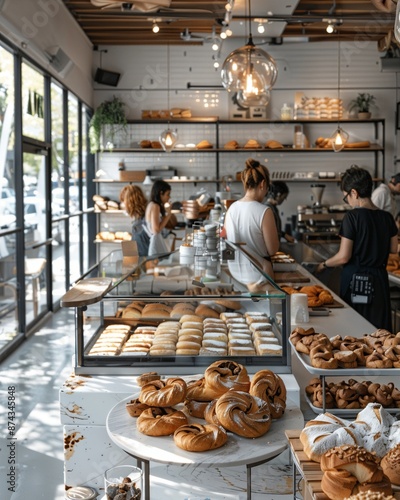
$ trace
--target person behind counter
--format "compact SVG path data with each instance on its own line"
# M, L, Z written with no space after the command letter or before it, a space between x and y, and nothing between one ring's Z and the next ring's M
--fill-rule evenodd
M400 195L400 172L390 178L390 180L387 185L385 183L381 183L372 193L371 199L374 204L379 208L386 211L390 212L394 217L396 210L396 203L395 196Z
M288 186L285 182L281 181L272 181L269 190L267 194L265 204L270 207L274 215L279 238L283 238L289 242L293 242L296 240L290 235L282 230L282 224L278 208L287 198L289 194L289 190Z
M253 257L263 271L273 278L273 271L270 256L276 253L279 248L279 239L273 212L270 208L262 203L270 186L270 177L268 169L257 161L251 158L246 161L245 169L241 173L241 178L245 193L244 197L236 201L231 205L226 213L224 227L226 238L234 243L241 244L245 243L242 249ZM251 291L262 290L268 282L249 262L244 256L236 251L235 260L228 262L229 269L234 278L246 285Z
M336 254L318 265L317 273L327 268L343 266L341 277L340 294L343 299L365 318L376 327L392 331L389 284L386 266L389 253L397 253L397 229L393 216L387 212L376 207L371 200L373 182L369 172L357 166L353 166L345 171L341 184L341 189L344 195L343 201L353 208L345 214L339 232L341 239L339 250ZM354 291L370 281L374 292L365 295Z
M147 200L142 190L139 186L131 184L123 187L120 193L120 200L123 204L127 213L132 218L132 240L136 241L139 256L147 256L148 254L150 237L146 225L144 218L147 204Z
M166 239L169 233L168 226L172 216L171 207L169 203L171 191L171 187L170 184L163 180L156 180L152 187L150 196L151 200L146 207L145 218L148 230L150 234L150 241L148 255L151 255L167 253L169 249L166 242Z

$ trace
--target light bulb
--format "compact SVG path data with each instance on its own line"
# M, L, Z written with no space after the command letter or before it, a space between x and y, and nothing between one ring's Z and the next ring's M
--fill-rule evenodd
M227 36L228 37L232 36L233 32L232 31L228 26L225 31L225 32Z
M153 33L157 33L161 30L160 29L157 23L155 22L154 21L152 29Z
M332 32L333 34L334 28L333 24L329 23L328 24L326 28L326 32L331 34Z
M215 61L213 64L214 68L219 68L220 65L218 61Z
M258 33L263 34L265 32L265 28L262 22L260 22L257 29Z
M345 131L344 131L339 125L336 130L332 136L331 137L332 147L335 152L338 152L342 150L347 142L349 138L349 134Z
M400 43L400 1L398 1L397 4L395 17L394 32L396 40Z
M222 66L221 77L223 86L230 92L238 93L240 92L252 95L253 106L258 104L254 102L256 96L266 95L266 91L270 90L276 81L277 75L277 67L275 62L271 56L266 52L254 45L250 39L247 45L232 52L225 60Z
M252 106L265 106L269 103L270 97L270 91L264 91L255 93L242 91L237 93L236 98L237 102L240 106L244 108L248 108Z
M164 151L169 152L172 150L177 141L178 137L177 133L169 128L164 131L160 134L159 140Z
M212 45L212 50L217 51L218 51L219 47L219 43L216 41L214 41Z
M225 28L221 31L220 36L220 38L223 39L223 40L227 38L227 34Z

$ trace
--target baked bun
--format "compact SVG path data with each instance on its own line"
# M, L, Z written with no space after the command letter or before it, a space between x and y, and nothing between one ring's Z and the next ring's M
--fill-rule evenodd
M156 372L148 372L138 376L136 380L139 386L142 387L146 384L155 380L160 380L161 376Z
M283 144L278 141L274 140L268 140L265 145L266 148L273 149L281 149L283 148Z
M234 149L238 149L240 147L238 142L236 140L232 140L225 143L224 148L225 149L231 150Z
M227 441L227 435L224 429L216 425L212 424L203 425L199 424L190 424L188 425L183 425L176 430L174 434L174 442L178 447L187 451L200 452L216 449L224 445Z
M132 400L127 403L126 402L126 407L127 411L131 417L137 417L144 411L150 407L146 404L140 402L139 399L134 399L136 400Z
M145 385L142 388L139 395L139 401L150 406L161 407L170 407L182 402L183 402L186 396L186 392L187 388L186 383L182 378L170 378L165 381L160 380L156 380Z
M245 438L254 438L259 437L267 433L271 425L271 417L268 403L245 392L240 391L230 390L221 396L217 401L215 407L215 412L218 420L225 429Z
M324 473L321 483L321 487L324 493L330 498L336 500L341 500L361 491L379 491L390 494L392 492L390 483L387 477L383 473L382 469L379 465L379 460L375 454L369 452L362 447L356 446L343 445L338 447L335 447L325 453L321 458L321 469Z
M249 393L265 401L269 404L271 416L274 420L283 416L286 406L286 388L282 379L276 374L270 370L266 369L256 372L252 378L250 385Z
M220 360L211 364L205 371L204 376L207 386L211 387L218 395L222 395L227 391L231 389L241 391L248 391L250 386L250 380L246 368L242 365L234 361L226 360Z
M257 140L249 139L244 146L245 149L256 149L261 148L261 146Z
M381 462L381 466L385 475L388 477L392 484L400 486L400 445L393 448L382 458Z
M210 142L206 140L201 140L196 146L197 149L211 149L213 146Z
M162 149L162 146L160 142L158 141L152 141L151 144L151 148L154 149Z
M144 140L140 141L140 147L143 148L151 148L152 146L152 144L150 140Z
M180 426L187 424L187 418L182 411L178 411L172 408L160 408L152 407L142 412L136 422L137 430L143 434L151 436L167 436L173 434Z

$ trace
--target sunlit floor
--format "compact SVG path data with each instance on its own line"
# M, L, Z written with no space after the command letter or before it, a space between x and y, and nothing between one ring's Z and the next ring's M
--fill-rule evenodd
M59 388L72 371L72 359L74 335L74 314L72 310L63 309L54 315L33 335L20 346L0 367L0 479L2 500L60 500L64 499L63 459L63 434L60 419L58 398ZM183 473L179 474L164 466L152 469L152 500L167 498L181 499L187 497L193 498L193 492L199 500L208 497L212 500L223 499L242 500L246 499L245 486L245 470L232 474L232 485L239 482L244 486L238 490L222 493L213 496L204 494L204 485L208 483L205 477L195 478ZM292 498L291 489L291 471L286 460L278 457L277 461L255 469L252 477L254 486L252 500L288 500ZM271 472L269 494L260 494L258 484L267 480ZM16 479L15 493L9 490ZM201 486L188 485L192 480ZM185 488L179 488L176 478L181 486L187 483Z

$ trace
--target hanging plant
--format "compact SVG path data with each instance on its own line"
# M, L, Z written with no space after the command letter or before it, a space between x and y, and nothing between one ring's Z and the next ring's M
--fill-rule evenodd
M112 100L104 101L95 111L90 121L89 128L91 148L92 153L102 149L101 138L102 131L104 126L108 125L110 134L110 143L114 143L115 136L121 129L125 129L127 122L127 120L124 109L125 105L122 100L114 96Z

